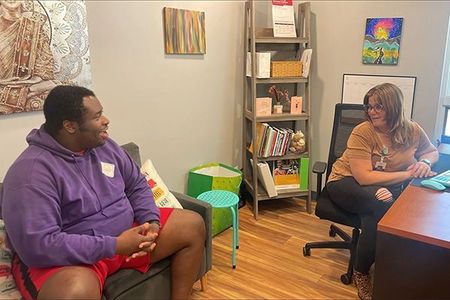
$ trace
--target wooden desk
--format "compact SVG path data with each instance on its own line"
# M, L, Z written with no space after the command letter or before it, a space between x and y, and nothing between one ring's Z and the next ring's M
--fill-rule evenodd
M450 193L440 192L410 185L405 190L381 220L378 224L374 290L374 299L450 299Z

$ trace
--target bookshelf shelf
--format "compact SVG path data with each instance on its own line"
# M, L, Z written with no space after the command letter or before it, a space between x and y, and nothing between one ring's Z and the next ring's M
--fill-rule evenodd
M263 162L281 160L296 159L296 160L301 158L304 157L309 157L309 153L305 152L300 154L294 153L289 153L285 155L279 156L262 157L258 157L258 161ZM252 155L253 153L248 148L247 150L248 154Z
M296 120L301 121L305 121L309 119L309 115L308 113L296 114L284 113L282 114L273 114L269 116L257 117L256 116L256 122L274 122L291 121ZM252 122L255 118L255 117L252 112L247 110L245 113L245 117Z
M286 38L274 37L273 34L273 28L255 28L255 41L256 43L279 44L304 44L309 43L309 38L307 37L294 37ZM248 36L248 40L251 40L251 37L250 30L247 35Z
M256 83L264 83L268 84L273 83L273 84L278 83L278 84L285 83L307 83L308 81L308 79L303 77L272 77L270 78L258 78L256 79ZM250 78L252 77L247 77Z
M267 193L265 193L265 191L260 189L260 190L257 195L258 202L259 201L270 200L297 197L307 197L310 191L306 190L302 190L298 189L294 190L290 190L287 192L278 192L278 196L273 197L269 197ZM251 185L252 180L247 179L249 178L244 178L244 185L245 183L247 189L248 189L253 195L254 191L252 184Z
M266 37L256 37L255 42L258 43L270 43L287 44L291 44L295 43L300 44L308 43L309 41L308 39L304 38L286 38Z
M273 28L257 28L255 8L258 1L254 0L247 0L245 4L245 40L244 58L247 59L247 52L251 55L250 77L244 70L244 106L242 155L244 175L244 183L253 198L253 213L256 220L258 216L258 202L266 200L299 197L306 198L307 211L311 214L310 166L308 153L311 153L311 135L310 120L311 116L310 93L310 78L300 77L284 77L256 78L256 52L275 53L282 56L285 60L300 59L305 49L310 49L310 22L311 18L310 3L306 2L298 4L297 19L297 38L285 38L273 37ZM285 107L282 114L274 114L267 116L256 116L256 97L267 97L267 89L274 84L280 88L289 90L289 95L303 97L302 114L291 114L287 112L289 108ZM306 146L306 152L301 154L288 152L289 142L285 142L285 136L289 136L298 130L302 130L305 136ZM301 175L299 180L294 178L293 187L283 193L279 187L285 183L280 181L288 177L277 175L273 177L279 166L293 166L292 169L279 169L283 170L294 170ZM270 134L266 135L266 127L270 127ZM254 152L249 150L250 145L255 146ZM299 162L297 166L290 164L295 160ZM259 157L266 156L276 154L285 154L279 156ZM262 146L265 139L273 142L267 143ZM266 183L273 183L269 188ZM277 196L269 197L268 193ZM286 172L287 175L293 172Z

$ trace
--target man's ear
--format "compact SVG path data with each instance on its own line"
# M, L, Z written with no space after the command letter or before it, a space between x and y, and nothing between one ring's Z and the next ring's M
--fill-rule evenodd
M63 129L67 132L71 134L73 134L77 131L79 127L77 122L73 121L65 120L63 122Z

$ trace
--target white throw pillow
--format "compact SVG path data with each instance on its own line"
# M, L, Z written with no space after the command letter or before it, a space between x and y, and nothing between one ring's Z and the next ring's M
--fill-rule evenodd
M141 166L141 172L145 177L153 193L156 205L159 207L164 207L183 208L175 197L169 190L160 177L157 172L151 160L149 159Z

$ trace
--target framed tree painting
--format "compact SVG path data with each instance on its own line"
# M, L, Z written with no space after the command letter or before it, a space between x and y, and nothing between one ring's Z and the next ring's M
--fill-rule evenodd
M206 54L205 27L205 13L203 12L165 7L163 11L164 19L165 45L165 54Z
M362 59L364 64L374 64L397 65L399 57L401 35L403 18L368 18L366 21L366 25Z

